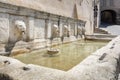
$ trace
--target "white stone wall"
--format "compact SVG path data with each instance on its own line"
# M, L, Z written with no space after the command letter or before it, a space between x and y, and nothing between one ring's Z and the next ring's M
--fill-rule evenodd
M34 24L34 31L35 29L34 35L34 39L44 39L45 37L45 20L37 19L33 20L35 21Z
M85 29L86 31L87 36L88 35L92 35L94 32L94 9L93 0L82 0L81 5L80 2L77 3L78 17L83 20L86 21ZM78 1L79 1L79 0L78 0Z
M28 30L28 25L27 20L28 20L26 16L14 15L9 15L9 35L10 33L9 38L16 41L17 40L15 36L16 35L14 31L15 27L15 21L17 20L21 20L25 22L26 26L26 27L27 28L25 29ZM25 39L27 35L27 31L26 30L26 32L25 35Z
M29 41L34 40L34 31L35 33L34 24L35 24L34 19L33 17L28 17L28 22L29 26L26 27L28 27L27 31L28 29L27 33L28 32L27 36L28 40L31 40Z
M73 36L75 35L75 23L73 22L71 23L70 24L70 35Z
M53 25L57 25L58 26L60 31L59 32L58 36L57 37L60 38L64 35L65 39L63 40L66 40L68 42L72 40L73 41L78 39L75 37L77 34L77 25L83 23L83 21L81 20L76 19L68 17L52 14L44 12L42 12L26 8L21 7L19 6L15 6L13 5L0 3L0 28L1 32L0 30L0 35L4 35L2 36L0 36L0 41L1 39L0 43L7 43L9 38L10 39L11 39L15 41L17 40L15 36L15 33L12 31L14 31L15 23L16 20L21 20L25 22L26 26L26 32L23 39L24 41L28 41L30 42L31 40L31 44L34 46L41 46L45 47L46 46L46 42L52 37ZM67 33L71 36L68 36L64 34L63 34L64 30L63 26L65 25L68 26L69 32ZM56 38L55 39L53 42L56 41ZM74 40L72 39L75 38Z
M9 33L9 15L8 14L0 13L0 43L4 43L8 41Z

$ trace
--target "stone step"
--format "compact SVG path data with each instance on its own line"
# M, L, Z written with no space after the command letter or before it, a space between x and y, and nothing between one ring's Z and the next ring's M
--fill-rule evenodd
M116 37L117 35L104 34L94 34L92 35L86 35L86 39L89 40L102 40L109 41Z
M98 33L105 34L109 34L108 31L100 28L95 28L95 31L93 32Z

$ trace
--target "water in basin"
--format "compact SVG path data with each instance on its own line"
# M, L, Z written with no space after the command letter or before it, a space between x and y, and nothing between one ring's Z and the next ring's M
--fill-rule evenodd
M38 65L47 67L52 68L58 69L66 71L70 69L79 63L92 53L96 51L98 49L107 44L107 42L91 41L76 41L78 42L67 43L69 44L64 44L57 46L53 47L58 49L60 50L59 53L53 56L48 55L46 50L44 49L45 50L40 50L34 51L30 53L22 54L15 56L13 57L25 63L30 64L36 64Z

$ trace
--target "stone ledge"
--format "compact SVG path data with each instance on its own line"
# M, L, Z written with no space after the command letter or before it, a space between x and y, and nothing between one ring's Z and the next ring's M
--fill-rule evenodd
M15 59L10 58L8 57L0 56L0 73L5 74L11 77L15 80L99 80L118 80L119 75L120 55L120 49L119 51L120 45L120 36L116 37L118 38L113 39L109 44L98 50L89 56L82 62L68 71L67 72L55 69L48 68L31 64L25 64Z

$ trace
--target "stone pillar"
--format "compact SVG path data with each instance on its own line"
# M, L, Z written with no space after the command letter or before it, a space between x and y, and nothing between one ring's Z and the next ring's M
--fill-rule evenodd
M75 23L75 36L77 36L77 29L78 25L76 21Z
M63 23L61 19L60 20L59 26L60 30L60 37L64 36L63 35Z
M67 27L68 26L69 35L71 36L72 32L71 34L71 26L69 22L68 23Z
M50 39L52 35L51 34L51 30L52 32L51 27L51 21L49 20L46 21L47 28L48 32L47 30L47 38L49 38Z
M28 17L28 24L27 35L27 39L30 40L34 40L34 18L32 17Z
M8 42L9 34L9 14L1 13L0 14L0 43L4 43Z
M47 41L46 46L49 47L52 45L52 41L50 39L52 35L51 33L52 29L51 31L51 24L52 26L50 19L48 19L45 21L45 25L47 30L46 29L47 33L46 31L46 37Z
M49 38L48 37L47 35L48 33L48 20L46 18L45 23L45 39Z

